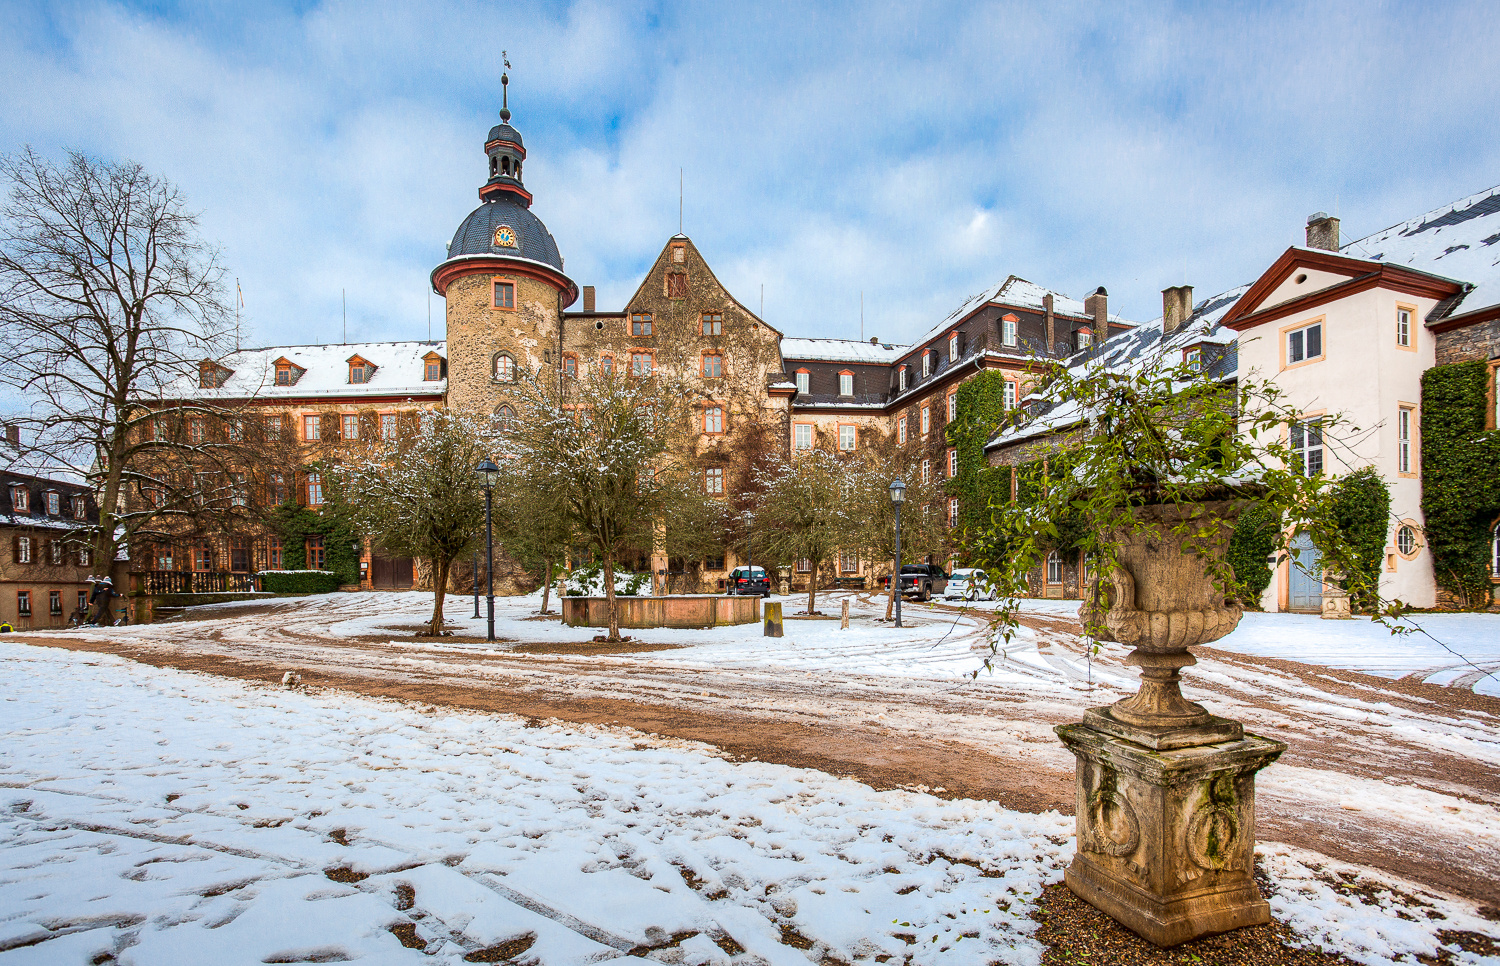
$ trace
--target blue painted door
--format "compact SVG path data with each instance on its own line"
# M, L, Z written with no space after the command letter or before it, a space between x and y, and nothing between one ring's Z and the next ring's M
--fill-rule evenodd
M1291 544L1292 559L1289 575L1288 609L1293 611L1320 612L1322 603L1322 579L1321 554L1309 535L1299 534Z

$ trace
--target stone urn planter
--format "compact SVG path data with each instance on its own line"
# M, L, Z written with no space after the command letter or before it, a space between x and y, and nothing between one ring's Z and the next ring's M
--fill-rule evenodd
M1215 585L1209 564L1223 561L1234 521L1245 503L1230 500L1183 506L1146 506L1137 511L1142 529L1117 534L1118 566L1105 580L1099 608L1087 604L1082 616L1107 628L1099 637L1134 647L1125 663L1142 669L1139 691L1107 708L1089 709L1081 723L1057 727L1058 736L1077 758L1077 854L1065 877L1070 890L1145 938L1162 946L1269 920L1269 909L1252 878L1254 839L1254 774L1284 752L1286 744L1246 734L1239 722L1216 716L1180 694L1181 669L1197 663L1189 648L1222 638L1238 625L1242 609Z

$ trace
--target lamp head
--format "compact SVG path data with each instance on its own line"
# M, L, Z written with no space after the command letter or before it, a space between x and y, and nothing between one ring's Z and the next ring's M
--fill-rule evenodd
M891 500L893 504L898 506L904 502L906 491L906 486L903 480L898 477L890 483L888 488Z
M492 461L486 457L474 468L486 490L492 489L500 471L499 467Z

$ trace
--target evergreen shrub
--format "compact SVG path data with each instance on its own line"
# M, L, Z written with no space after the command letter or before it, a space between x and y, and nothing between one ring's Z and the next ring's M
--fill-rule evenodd
M295 571L267 571L262 573L263 588L267 593L309 595L336 592L344 582L338 574L329 571L315 570L297 570Z

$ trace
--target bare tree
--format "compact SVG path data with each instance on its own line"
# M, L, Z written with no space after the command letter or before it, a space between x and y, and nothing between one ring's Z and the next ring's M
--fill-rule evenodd
M201 385L202 368L228 348L231 314L222 299L223 270L216 251L199 238L197 219L176 187L132 162L104 162L73 151L61 165L52 163L29 149L0 160L9 193L0 213L0 332L8 351L0 379L29 407L14 420L31 431L28 445L90 480L97 495L101 518L92 539L96 559L107 564L143 530L169 517L194 518L217 504L234 506L236 481L224 455L239 442L225 409L207 404L181 402L185 389Z
M444 604L451 564L473 547L483 530L485 499L475 468L488 454L487 427L473 416L444 410L424 414L422 430L411 437L372 445L362 456L331 467L330 476L338 503L347 507L355 527L393 553L429 558L432 568L434 603L429 632L439 637L444 631Z
M532 464L513 461L501 476L496 492L495 532L507 554L529 570L541 571L544 589L539 613L548 614L551 588L557 564L563 560L574 535L572 520L568 514L563 491L549 488L549 480L536 477Z
M919 461L892 448L868 451L856 475L853 500L856 508L853 518L856 524L851 546L865 551L870 559L891 561L893 576L888 596L886 618L890 620L899 584L895 554L895 508L889 496L889 484L899 476L907 486L906 503L901 514L901 549L903 559L911 560L943 552L947 541L947 498L936 479L923 480L919 472Z
M810 563L807 614L814 614L819 573L839 550L856 544L860 527L857 521L858 465L819 448L770 461L762 476L763 491L756 519L757 533L765 533L767 556L790 560L803 560Z
M620 640L614 576L616 563L627 550L653 549L670 523L671 510L690 486L684 464L669 450L668 441L686 425L684 393L657 377L595 372L569 381L565 395L534 377L525 377L516 385L517 419L502 431L498 448L505 462L544 491L558 496L565 523L584 545L602 557L609 623L608 640Z

